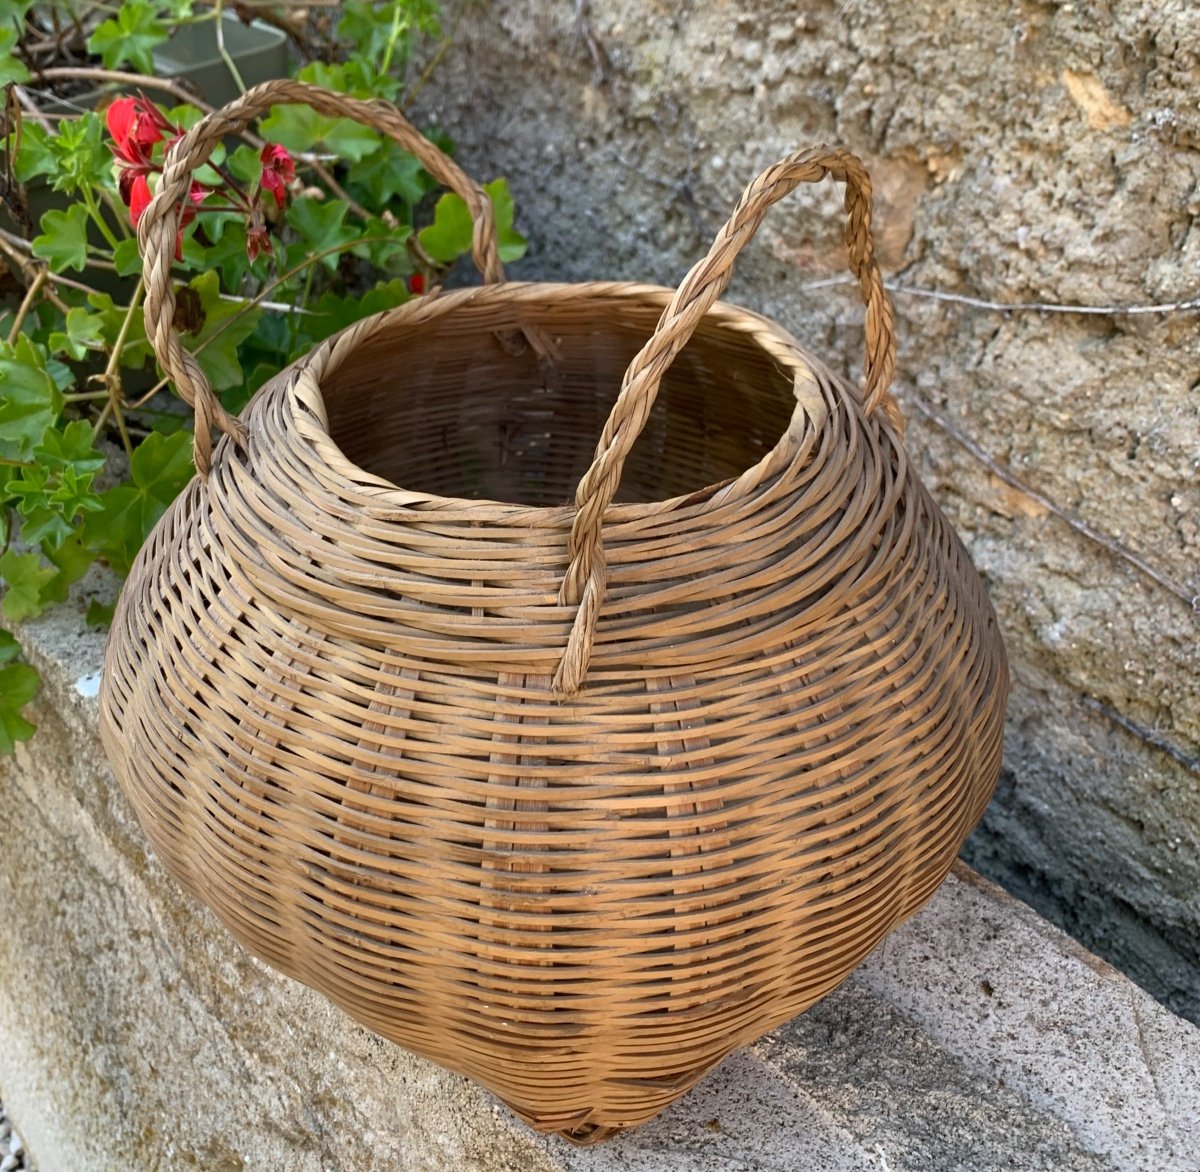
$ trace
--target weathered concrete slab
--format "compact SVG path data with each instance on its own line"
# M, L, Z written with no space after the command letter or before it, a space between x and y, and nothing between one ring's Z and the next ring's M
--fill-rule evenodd
M1200 1169L1200 1033L1029 910L964 868L955 873L924 912L892 936L848 982L816 1008L730 1060L685 1100L647 1127L596 1149L580 1150L526 1131L479 1089L371 1036L310 991L260 965L230 942L212 916L187 902L147 852L138 827L103 762L94 728L102 635L84 628L78 605L57 610L21 632L46 681L36 738L0 771L0 1095L42 1172L156 1172L171 1169L403 1172L772 1172L1053 1170L1132 1169L1172 1172ZM111 590L112 583L94 576L92 589Z

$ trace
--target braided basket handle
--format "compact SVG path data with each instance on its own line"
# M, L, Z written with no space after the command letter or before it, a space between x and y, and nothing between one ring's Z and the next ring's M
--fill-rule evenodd
M176 297L170 273L182 206L187 199L192 173L204 164L223 137L240 132L275 105L306 104L324 116L350 118L378 130L411 153L434 178L464 199L474 222L472 256L485 281L497 284L505 279L499 255L492 205L484 190L420 132L392 105L382 100L362 100L307 83L282 79L256 85L230 104L205 116L170 148L156 194L138 222L138 241L143 260L146 332L159 361L180 395L195 411L194 455L197 472L205 479L210 467L213 428L244 445L246 436L244 425L223 408L196 359L183 347L174 324Z
M648 420L665 372L692 336L700 321L729 284L734 260L757 231L771 206L803 183L818 182L828 176L845 183L846 236L851 272L857 277L866 312L865 416L882 406L892 423L899 427L899 412L888 390L894 374L896 350L893 311L875 258L871 226L871 181L859 158L843 150L821 146L792 154L763 172L748 186L706 256L685 277L661 317L654 334L628 366L619 395L602 432L594 460L578 485L575 501L577 508L569 543L570 562L560 590L559 602L579 607L552 685L563 696L578 692L588 668L600 608L606 592L607 577L602 535L603 517L619 486L624 462Z

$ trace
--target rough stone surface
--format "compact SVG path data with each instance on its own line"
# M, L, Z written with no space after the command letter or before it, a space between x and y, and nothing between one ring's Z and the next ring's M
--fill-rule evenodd
M0 1096L41 1172L149 1172L188 1169L318 1172L726 1172L944 1172L1004 1168L1033 1172L1097 1172L1101 1169L1200 1172L1200 1033L998 888L961 867L920 915L894 933L847 982L814 1009L726 1062L703 1084L651 1124L597 1148L581 1150L525 1130L478 1088L373 1036L315 994L254 960L233 943L212 915L187 901L151 856L125 799L103 762L95 725L102 636L82 623L88 595L111 595L112 582L94 573L79 596L19 632L46 685L34 712L39 734L0 770Z
M499 0L464 8L453 46L420 98L423 115L453 131L463 164L483 177L508 176L532 249L512 275L526 279L628 278L674 284L704 250L745 182L790 149L826 140L861 152L877 179L881 258L894 281L982 299L1108 305L1195 298L1200 275L1200 8L1190 0L965 0L949 11L934 0L750 0L705 4L607 0L547 6ZM909 447L921 471L966 539L996 601L1015 675L1004 782L968 858L1102 953L1178 1012L1200 1018L1200 639L1190 596L1200 594L1200 317L1195 313L1114 317L998 312L897 293L900 399L911 422ZM779 205L744 257L729 296L787 323L806 344L846 371L860 366L861 313L848 286L805 288L843 272L838 195L828 186ZM1182 598L991 472L921 409L955 427L1011 473L1104 537L1125 545L1180 588Z

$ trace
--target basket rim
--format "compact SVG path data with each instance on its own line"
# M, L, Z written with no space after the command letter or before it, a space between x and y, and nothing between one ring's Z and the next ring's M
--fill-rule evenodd
M370 495L373 505L500 523L558 527L574 518L577 506L525 504L485 497L456 497L412 490L365 469L350 459L330 434L321 382L350 360L357 348L376 334L402 325L414 328L457 311L485 310L499 302L517 301L530 310L562 298L645 302L662 312L673 297L675 289L641 282L617 281L574 283L508 282L435 292L360 320L325 341L282 374L284 409L294 427L294 434L309 445L335 483ZM846 383L805 350L792 334L764 315L726 301L716 301L704 316L704 323L750 337L785 373L790 370L796 403L788 423L772 448L735 478L660 500L612 503L606 511L606 524L637 520L667 512L706 510L750 494L757 486L790 465L799 449L813 443L834 406L829 394L848 395L858 409L859 398Z

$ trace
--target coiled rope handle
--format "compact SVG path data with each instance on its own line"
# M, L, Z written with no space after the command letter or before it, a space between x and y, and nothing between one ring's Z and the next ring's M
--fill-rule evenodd
M206 479L211 463L212 433L214 428L243 446L247 437L244 425L223 408L196 359L182 345L174 323L176 296L170 273L182 206L187 198L193 172L204 164L223 137L240 132L275 105L306 104L325 116L351 118L383 133L411 153L434 178L465 200L473 221L472 257L486 283L501 283L505 278L499 255L492 205L484 190L410 123L393 105L381 100L361 100L304 82L281 79L257 85L229 105L204 117L175 143L168 153L158 190L138 223L138 241L143 260L145 291L144 315L147 335L163 368L180 395L195 411L194 456L197 473Z
M569 541L570 562L560 590L559 603L578 607L564 654L552 682L555 692L567 696L577 693L588 670L600 607L606 594L607 575L602 536L603 517L617 490L625 460L647 422L665 372L690 339L701 319L727 287L737 255L756 233L771 206L803 183L818 182L828 176L845 183L846 236L851 272L857 277L866 312L865 414L869 416L881 406L894 425L900 427L899 411L889 391L895 367L894 313L875 260L871 226L871 183L859 158L843 150L820 146L790 155L760 174L748 187L705 258L687 274L660 319L653 336L632 361L623 378L622 389L603 430L593 462L577 486L577 510Z

